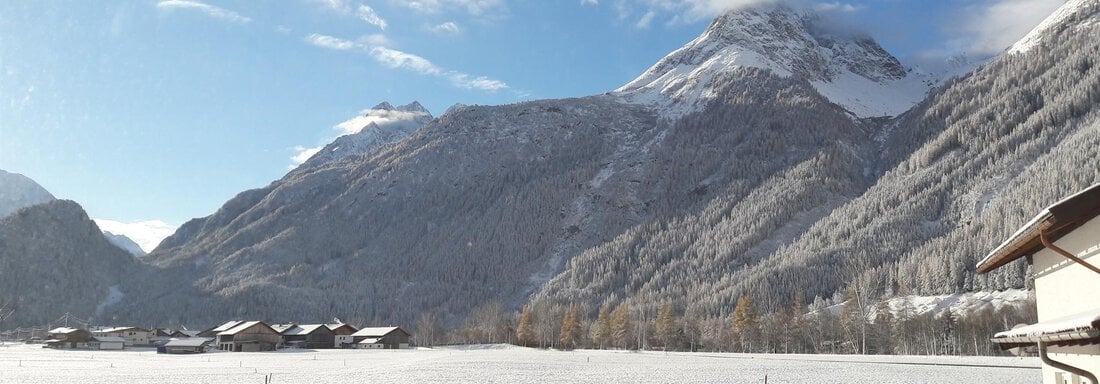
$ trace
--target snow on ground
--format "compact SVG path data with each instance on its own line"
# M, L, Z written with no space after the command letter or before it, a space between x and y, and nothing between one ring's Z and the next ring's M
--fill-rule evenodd
M403 383L443 382L562 382L575 383L637 382L642 383L684 382L763 383L766 375L769 383L843 383L864 382L887 383L1035 383L1041 380L1038 358L814 355L784 355L602 351L548 351L507 346L483 346L410 350L309 350L260 353L238 353L220 352L192 355L159 355L150 350L104 351L68 351L43 349L36 345L10 344L0 348L0 383L183 383L265 383L265 376L270 375L271 383L351 383L376 381Z

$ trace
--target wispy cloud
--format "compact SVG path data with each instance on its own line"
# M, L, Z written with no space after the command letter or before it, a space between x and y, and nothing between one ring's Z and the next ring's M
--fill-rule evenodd
M509 88L507 84L501 81L482 76L474 76L457 71L447 70L418 55L384 47L374 47L369 51L372 57L380 63L391 68L408 70L417 73L446 79L455 87L466 89L472 89L492 92Z
M472 16L492 18L501 16L507 13L507 7L504 0L391 0L391 3L400 6L411 9L418 12L425 13L434 14L450 10L460 10L465 12Z
M656 15L656 11L651 10L646 13L639 19L635 25L639 29L648 29L653 19Z
M955 35L955 45L963 45L957 48L971 54L982 55L996 54L1018 41L1062 4L1065 0L991 0L979 5L968 7L961 12L962 20L956 20L945 28Z
M582 6L589 5L598 5L598 0L581 0L581 2L580 2Z
M249 23L251 18L243 16L236 12L225 9L198 1L190 0L162 0L157 3L156 7L160 9L181 9L199 11L211 17L235 23L242 24Z
M443 23L431 26L428 27L428 30L434 33L442 35L453 35L461 33L461 29L458 24L452 21L448 21Z
M288 166L288 170L292 170L305 162L323 148L323 146L310 147L296 146L290 149L295 153L291 158L292 164Z
M361 47L355 42L326 35L318 34L314 33L306 37L305 40L312 45L333 50L349 50Z
M383 30L388 27L388 22L383 18L370 6L363 4L359 4L353 5L352 3L342 0L311 0L310 2L317 4L323 8L344 16L354 16L362 20Z
M387 29L387 22L382 18L370 7L366 5L359 5L356 11L356 16L362 20L368 23L376 26L383 30Z

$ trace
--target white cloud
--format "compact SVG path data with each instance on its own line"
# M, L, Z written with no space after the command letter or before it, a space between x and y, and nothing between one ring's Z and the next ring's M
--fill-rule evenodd
M458 24L452 21L449 21L436 25L428 27L429 31L434 33L443 35L448 34L452 35L461 33L461 29Z
M140 248L146 252L152 251L162 240L171 235L176 231L176 227L159 220L151 220L131 222L122 222L113 220L96 218L94 220L97 225L103 231L126 236L138 244Z
M383 30L387 29L387 22L382 18L370 7L366 5L359 5L356 11L356 16L362 20L368 23L376 26Z
M581 0L581 4L582 6L591 5L598 5L598 0Z
M824 2L818 3L814 5L814 9L818 11L827 12L847 12L845 13L855 12L861 10L865 8L865 6L859 5L853 5L849 3L844 3L833 1L835 2Z
M956 42L965 45L960 48L968 53L980 55L997 54L1023 37L1056 9L1063 4L1065 0L990 0L983 4L965 9L961 21L956 20L952 24L953 28L947 28L956 35Z
M506 12L507 8L504 0L390 0L393 4L411 9L418 12L434 14L449 10L462 10L473 16L486 17L498 16Z
M359 47L357 43L352 41L338 38L331 36L318 34L314 33L306 37L306 41L315 46L335 50L350 50Z
M157 3L156 7L160 9L183 9L199 11L211 17L235 23L242 24L250 22L251 18L243 16L236 12L228 10L197 1L191 0L162 0Z
M370 109L362 111L358 116L333 126L339 131L341 135L357 133L367 126L373 123L379 126L385 126L395 124L405 123L419 119L428 114L424 112L413 112L394 110Z
M650 10L640 18L637 22L635 26L640 29L648 29L653 19L656 15L656 11Z
M509 88L507 84L501 81L482 76L473 76L457 71L447 70L437 66L430 61L418 55L383 47L375 47L370 50L371 56L380 63L391 68L409 70L420 74L438 77L446 79L455 87L466 89L473 89L492 92Z
M337 13L343 16L354 16L368 23L377 26L384 31L388 26L388 22L383 18L371 7L363 4L359 4L353 7L350 3L343 0L310 0L310 2L318 4L323 8Z
M306 161L322 149L323 149L323 146L311 147L296 146L291 149L296 153L291 157L292 164L287 169L292 170Z
M356 40L361 44L373 46L388 46L392 45L392 41L383 34L372 34L368 35L365 35Z

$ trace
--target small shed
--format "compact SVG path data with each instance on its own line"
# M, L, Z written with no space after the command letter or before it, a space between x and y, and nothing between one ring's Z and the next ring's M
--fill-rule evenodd
M187 354L204 353L211 344L213 339L198 337L190 338L173 339L164 345L165 353L172 354Z
M88 343L88 347L91 349L106 350L123 350L126 342L124 338L116 336L94 336Z
M371 349L377 349L380 344L382 349L404 349L410 347L411 334L399 327L366 327L352 334L353 340L358 348ZM363 341L371 341L366 343Z

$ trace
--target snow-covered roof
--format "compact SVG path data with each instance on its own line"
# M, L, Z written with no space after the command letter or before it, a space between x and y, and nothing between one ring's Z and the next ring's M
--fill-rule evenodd
M295 327L296 327L296 324L290 323L288 324L272 324L269 326L277 332L282 333L286 331Z
M1048 342L1059 342L1089 340L1100 342L1100 307L1077 314L1030 325L1002 332L996 333L993 341L999 343L1014 343L1029 344L1041 341Z
M194 338L186 338L174 339L165 344L166 347L201 347L212 340L208 338L204 338L196 337Z
M1053 225L1061 226L1059 233L1047 233L1053 241L1075 228L1080 224L1096 216L1096 208L1100 206L1100 182L1077 193L1062 199L1042 210L1003 242L987 254L977 265L978 272L984 273L1024 256L1038 251L1043 246L1039 242L1040 232Z
M367 327L361 329L353 334L351 336L368 337L381 337L386 335L401 328L397 327Z
M220 336L225 335L235 335L240 332L247 329L252 327L258 324L262 324L262 321L248 321L240 323L236 326L222 332L218 332L220 333L216 334Z
M125 339L121 337L115 336L97 336L93 338L93 339L100 342L111 342L124 343Z
M310 324L306 325L299 325L286 329L281 332L284 335L306 335L310 334L319 329L326 326L325 324Z
M242 321L229 321L211 330L211 332L220 333L218 332L223 332L232 328L244 322Z
M66 334L74 332L79 331L79 329L67 327L58 327L47 332L50 334Z
M382 339L378 338L367 338L359 342L359 344L373 344L377 343Z
M331 330L335 331L335 330L345 326L350 328L354 331L355 331L359 330L357 328L348 324L342 323L330 323L325 326Z
M142 328L136 327L111 327L99 329L93 332L100 333L111 333L127 331L132 330L139 332L147 332L149 331Z

